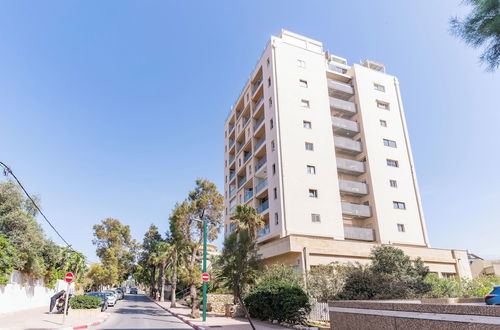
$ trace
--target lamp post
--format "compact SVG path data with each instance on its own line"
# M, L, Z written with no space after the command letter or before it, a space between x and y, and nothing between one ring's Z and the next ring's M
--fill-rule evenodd
M195 221L202 222L203 224L203 260L202 269L203 273L206 273L207 269L207 264L206 266L207 260L207 226L208 222L206 219L200 220L202 219L192 219ZM203 300L202 321L205 322L206 320L207 292L207 281L203 281Z

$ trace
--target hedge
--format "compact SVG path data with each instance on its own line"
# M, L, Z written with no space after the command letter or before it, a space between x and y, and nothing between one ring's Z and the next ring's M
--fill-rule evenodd
M96 296L78 295L80 296L75 296L70 299L69 303L71 308L74 309L91 309L98 308L102 300L100 297Z

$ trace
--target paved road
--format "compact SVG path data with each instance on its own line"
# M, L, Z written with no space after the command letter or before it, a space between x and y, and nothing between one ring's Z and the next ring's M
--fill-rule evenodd
M126 294L124 299L119 301L115 307L109 307L107 311L112 315L97 329L192 329L192 328L171 314L161 308L153 302L143 295L136 295Z

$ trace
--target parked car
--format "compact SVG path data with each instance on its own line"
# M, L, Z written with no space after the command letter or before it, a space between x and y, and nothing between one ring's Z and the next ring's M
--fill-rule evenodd
M107 309L108 305L108 300L105 294L101 292L89 292L84 295L92 296L96 296L100 298L101 298L101 302L99 306L101 307L101 312L103 312Z
M117 296L118 300L122 300L124 297L124 293L122 289L120 288L116 288L114 291L117 293L118 297Z
M496 286L494 286L492 291L488 294L485 297L485 301L487 305L500 305L500 285Z
M104 291L103 293L106 295L108 303L109 304L107 305L112 307L116 305L117 301L117 294L113 291L109 290L111 291Z
M138 289L135 287L131 287L130 290L130 294L138 294Z

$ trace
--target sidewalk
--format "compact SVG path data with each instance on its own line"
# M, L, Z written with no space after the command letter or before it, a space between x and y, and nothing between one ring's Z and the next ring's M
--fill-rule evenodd
M176 308L170 308L170 302L155 302L163 308L166 309L178 317L189 322L197 329L200 327L207 329L237 330L243 330L252 329L247 320L242 318L228 318L223 315L210 312L207 313L207 321L202 323L201 318L194 319L190 317L191 308L178 304ZM252 319L252 320L257 330L274 329L286 329L284 327Z
M92 325L98 325L98 323L109 315L108 313L103 313L97 318L93 318L86 316L71 315L71 309L66 317L66 321L63 325L63 314L47 314L48 306L46 307L42 307L9 313L0 314L0 329L44 329L67 328L72 328L78 326L84 326L88 327L91 323L96 323Z

